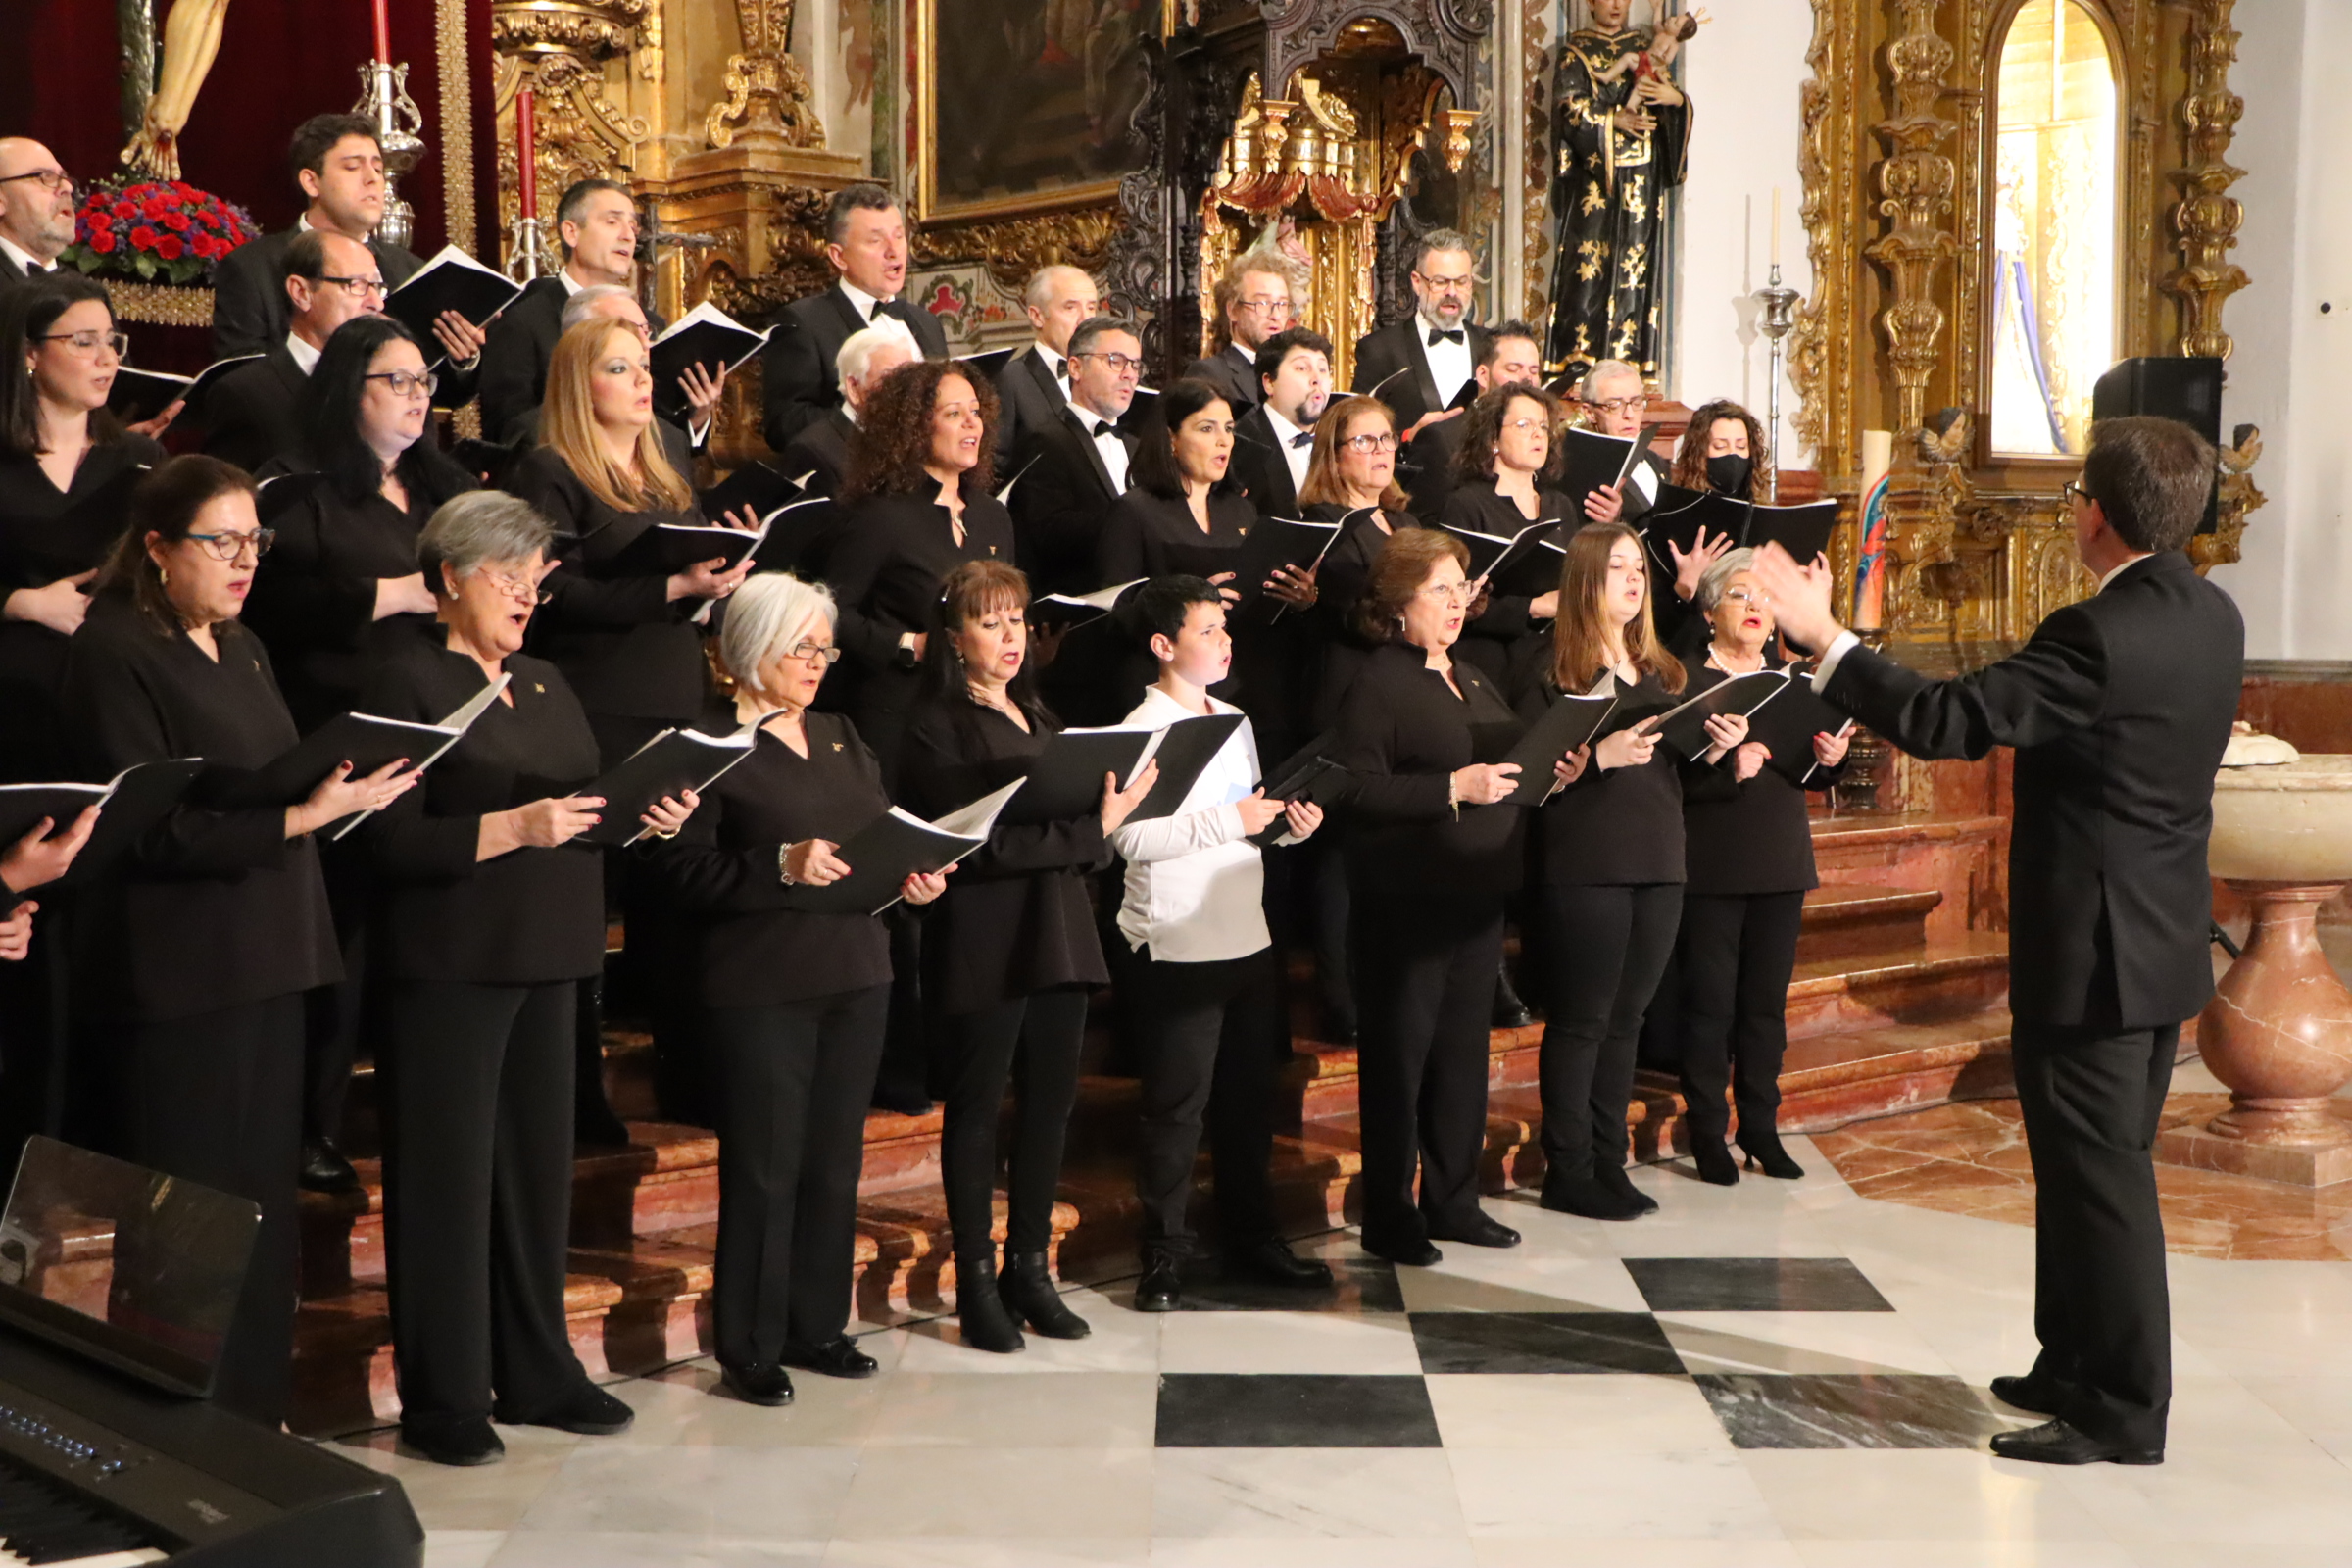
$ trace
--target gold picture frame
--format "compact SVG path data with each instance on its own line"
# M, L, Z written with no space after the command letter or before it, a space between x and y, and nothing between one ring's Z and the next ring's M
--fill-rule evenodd
M1094 49L1070 50L1054 41L1054 61L1044 60L1048 14L1075 9L1037 0L956 0L958 24L969 18L971 44L980 57L959 67L958 78L988 82L991 103L1013 105L1032 134L1075 89L1082 117L1095 123L1124 123L1150 82L1141 47L1148 35L1164 36L1167 22L1165 0L1127 0L1123 7L1098 8L1095 26L1131 24L1125 41L1089 36L1102 58L1098 69ZM1115 201L1122 175L1142 166L1131 142L1123 165L1093 178L992 193L971 190L953 172L943 185L939 151L943 121L961 143L971 135L953 108L944 117L939 100L940 0L914 0L913 177L917 221L927 225L961 223L1105 205ZM1018 168L1033 168L1044 161L1033 142ZM1042 71L1052 74L1048 82L1032 82L1030 74ZM1000 45L1008 59L991 64ZM1019 46L1034 40L1039 47L1024 53ZM1051 87L1051 92L1031 93L1025 87Z

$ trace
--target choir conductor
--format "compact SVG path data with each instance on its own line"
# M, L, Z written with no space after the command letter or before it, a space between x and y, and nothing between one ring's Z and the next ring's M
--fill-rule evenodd
M1934 682L1864 648L1833 618L1827 567L1800 568L1774 545L1761 553L1755 578L1774 603L1783 636L1822 652L1815 689L1905 751L1923 758L1980 758L1998 745L2016 748L2010 884L2013 1060L2037 1188L2035 1331L2042 1349L2030 1373L1993 1380L1996 1397L2050 1420L1992 1438L1995 1455L2050 1463L2161 1463L2171 1385L2165 1246L2151 1152L2181 1025L2210 998L2208 842L2214 782L2240 693L2243 629L2232 600L2198 576L2184 555L2215 477L2215 450L2185 425L2158 417L2120 417L2094 425L2080 483L2067 486L2079 558L2100 585L2091 597L2052 612L2015 656L1954 680Z

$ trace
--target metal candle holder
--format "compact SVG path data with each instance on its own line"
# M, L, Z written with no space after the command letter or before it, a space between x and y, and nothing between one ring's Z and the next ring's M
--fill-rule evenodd
M543 221L535 216L518 215L514 227L514 241L509 265L509 276L518 283L527 283L540 276L544 266L545 242Z
M386 179L383 215L375 232L386 242L407 248L415 234L414 207L397 195L397 180L414 171L426 149L420 134L424 117L406 91L407 65L372 60L359 66L363 93L352 112L376 122Z
M1797 291L1783 284L1780 265L1776 261L1771 267L1768 285L1756 294L1763 308L1760 325L1769 342L1770 372L1767 397L1766 443L1771 462L1770 502L1777 505L1781 466L1778 450L1784 340L1794 324L1794 311L1802 297Z

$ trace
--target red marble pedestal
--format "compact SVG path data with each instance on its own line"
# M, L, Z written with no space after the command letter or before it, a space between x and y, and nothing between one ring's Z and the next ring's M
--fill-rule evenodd
M2315 923L2317 908L2343 889L2343 882L2298 883L2229 879L2227 885L2250 902L2254 914L2250 936L2198 1021L2198 1046L2205 1064L2231 1092L2230 1107L2203 1126L2169 1129L2158 1137L2154 1155L2161 1161L2316 1188L2352 1180L2352 1127L2338 1114L2334 1092L2352 1077L2352 997L2320 948Z

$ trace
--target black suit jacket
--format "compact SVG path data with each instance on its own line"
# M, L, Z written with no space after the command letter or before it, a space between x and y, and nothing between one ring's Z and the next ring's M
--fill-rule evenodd
M1033 346L1008 360L995 380L1001 406L997 444L999 473L1013 472L1029 442L1057 423L1068 399L1062 386Z
M1846 652L1824 695L1905 751L1926 758L1981 758L1997 745L2016 748L2011 853L2011 1009L2023 1021L2114 1029L2173 1025L2198 1012L2213 991L2206 940L2212 901L2206 861L2214 779L2238 706L2244 631L2236 606L2176 552L2135 562L2093 598L2053 612L2016 655L1964 677L1936 682L1861 647Z
M1218 387L1231 405L1237 418L1263 402L1263 388L1255 369L1253 355L1247 355L1236 346L1230 346L1212 357L1196 360L1184 371L1185 377L1204 380Z
M858 429L844 409L836 408L820 418L805 426L783 449L774 466L788 477L797 478L804 473L810 473L803 494L813 496L833 496L839 493L849 466L851 445Z
M27 272L5 251L0 249L0 290L27 280ZM54 263L50 270L57 270Z
M282 337L263 358L226 373L211 389L196 412L205 430L202 451L252 472L272 458L294 452L301 443L302 411L309 377L296 362Z
M1031 578L1033 593L1084 593L1108 584L1094 580L1099 539L1106 514L1125 488L1114 484L1096 441L1083 430L1091 416L1065 406L1054 422L1037 431L1031 440L1029 465L1014 485L1010 501L1018 564ZM1121 430L1114 433L1128 453L1130 472L1140 441Z
M284 257L298 230L287 230L257 238L229 253L217 267L214 287L214 360L264 353L282 344L289 329L290 309L284 286ZM399 288L422 264L413 252L379 239L368 241L388 288Z
M1399 430L1409 427L1428 412L1445 410L1449 401L1436 385L1427 360L1426 330L1418 314L1366 334L1356 345L1352 392L1373 395L1373 389L1387 383L1376 395L1395 413ZM1466 324L1467 342L1473 367L1483 357L1491 336L1483 327Z
M795 434L842 403L835 359L848 337L867 324L837 282L818 294L793 303L782 313L762 353L764 371L764 436L770 449L781 452ZM927 360L947 358L946 334L935 316L902 298L876 308L907 324Z
M1296 485L1281 446L1285 438L1277 434L1262 406L1253 408L1237 421L1231 468L1261 516L1298 517L1298 506Z

